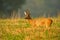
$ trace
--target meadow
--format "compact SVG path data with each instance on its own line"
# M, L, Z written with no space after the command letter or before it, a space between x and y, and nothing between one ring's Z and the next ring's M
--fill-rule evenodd
M34 27L29 24L25 19L0 19L0 40L60 40L60 19L58 18L52 18L53 22L51 26L49 27L50 29L49 30L45 30L45 27L40 26L36 27L37 26Z

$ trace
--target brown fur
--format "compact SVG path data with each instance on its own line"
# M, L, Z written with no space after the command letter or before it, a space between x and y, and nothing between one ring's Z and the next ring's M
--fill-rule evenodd
M31 25L35 27L36 26L45 26L47 29L50 25L51 27L52 21L52 20L48 18L43 18L45 19L41 18L43 19L31 19L27 21L31 24Z
M52 20L48 18L41 18L43 19L36 20L36 25L39 26L46 26L46 28L50 26L51 26L52 22Z

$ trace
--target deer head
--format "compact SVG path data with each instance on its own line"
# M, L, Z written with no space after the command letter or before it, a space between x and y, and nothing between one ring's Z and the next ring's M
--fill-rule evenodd
M30 15L30 11L27 9L28 10L24 11L25 19L31 19Z

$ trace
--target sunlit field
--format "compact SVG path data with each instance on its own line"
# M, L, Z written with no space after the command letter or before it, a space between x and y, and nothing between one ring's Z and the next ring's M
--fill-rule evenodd
M28 22L24 19L0 19L0 40L60 40L60 18L51 18L53 21L52 25L48 28L50 29L46 29L45 27L41 26L34 26L33 28L33 26L28 23L30 22ZM38 19L37 20L38 22Z

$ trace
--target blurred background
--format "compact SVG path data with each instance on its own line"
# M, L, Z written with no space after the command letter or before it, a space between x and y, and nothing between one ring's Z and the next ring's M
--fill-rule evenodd
M0 0L0 18L23 18L24 16L24 11L27 9L29 9L32 17L34 18L39 17L44 17L42 16L47 17L58 17L60 14L60 0Z

